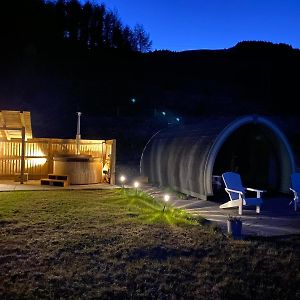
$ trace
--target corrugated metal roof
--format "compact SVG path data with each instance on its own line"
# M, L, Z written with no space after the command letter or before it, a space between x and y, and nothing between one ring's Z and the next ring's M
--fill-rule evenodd
M149 181L164 186L170 186L177 190L187 194L199 196L206 195L205 178L204 172L206 167L207 159L210 150L217 137L222 131L233 119L225 118L218 119L212 118L202 120L198 124L181 126L176 126L162 130L155 135L149 142L145 148L142 156L141 165L141 170L142 174L149 177Z

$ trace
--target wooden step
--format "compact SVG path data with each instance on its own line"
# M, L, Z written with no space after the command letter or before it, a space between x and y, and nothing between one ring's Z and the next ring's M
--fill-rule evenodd
M64 187L68 186L69 185L67 180L53 179L45 178L47 179L41 179L41 185L57 186Z
M68 175L64 175L52 174L48 174L48 178L51 179L64 180L68 181L69 179Z

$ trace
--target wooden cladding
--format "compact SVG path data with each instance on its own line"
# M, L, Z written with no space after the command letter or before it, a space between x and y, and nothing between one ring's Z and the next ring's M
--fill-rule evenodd
M28 139L25 143L25 172L29 174L29 179L38 179L53 173L53 157L61 155L75 155L77 145L75 139L57 139L36 138L32 139ZM0 178L9 178L16 177L16 174L21 173L22 143L22 139L11 139L13 140L0 139ZM102 169L109 170L114 177L115 167L115 140L80 140L80 154L86 155L90 155L101 160ZM114 179L112 176L112 180L114 183Z

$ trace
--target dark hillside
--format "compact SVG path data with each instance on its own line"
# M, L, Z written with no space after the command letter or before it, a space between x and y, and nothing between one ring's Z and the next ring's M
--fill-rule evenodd
M117 49L88 50L75 48L73 52L71 45L66 45L60 52L56 51L49 53L44 49L24 49L22 53L17 55L2 55L0 63L0 105L2 109L28 110L32 111L33 132L35 136L60 137L75 137L76 117L75 112L79 110L83 112L82 125L82 136L88 138L118 138L119 159L131 159L138 160L143 147L151 135L161 128L193 122L200 118L210 115L218 116L257 113L281 118L297 120L299 114L296 105L300 98L298 70L300 69L300 51L285 45L278 45L262 42L243 42L230 49L214 51L189 51L181 52L157 51L145 54ZM299 132L293 128L293 140L298 140ZM284 123L289 130L289 123Z

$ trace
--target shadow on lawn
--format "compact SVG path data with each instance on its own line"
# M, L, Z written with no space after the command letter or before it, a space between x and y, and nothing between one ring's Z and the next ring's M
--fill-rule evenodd
M146 247L135 249L129 254L128 259L130 261L143 259L145 258L153 260L157 260L161 261L166 260L170 258L183 257L191 257L193 256L199 258L205 257L207 255L208 251L204 249L200 250L188 249L172 249L161 246L157 246L153 247L147 248Z
M285 244L287 245L294 244L295 247L300 247L300 234L288 234L290 235L271 236L267 237L263 236L245 236L244 240L248 241L270 243L274 245L281 243L279 244Z

